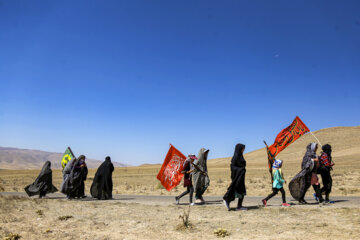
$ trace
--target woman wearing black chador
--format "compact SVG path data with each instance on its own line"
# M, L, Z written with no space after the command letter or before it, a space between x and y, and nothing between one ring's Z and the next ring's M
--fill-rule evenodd
M232 181L226 193L223 198L226 208L230 211L230 202L238 198L238 202L236 210L246 210L248 209L242 206L244 197L246 194L245 180L246 168L246 162L243 156L243 153L245 149L245 145L241 144L236 144L235 151L231 161L231 179Z

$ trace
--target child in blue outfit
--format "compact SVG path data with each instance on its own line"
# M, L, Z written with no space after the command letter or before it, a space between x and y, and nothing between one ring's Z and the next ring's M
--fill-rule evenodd
M263 205L266 206L269 199L278 194L279 190L281 192L282 196L282 202L283 200L282 206L288 207L291 204L286 203L285 190L283 189L283 185L285 182L281 169L282 164L282 160L280 160L276 159L273 164L272 169L273 177L273 181L272 188L273 192L264 199L262 201Z

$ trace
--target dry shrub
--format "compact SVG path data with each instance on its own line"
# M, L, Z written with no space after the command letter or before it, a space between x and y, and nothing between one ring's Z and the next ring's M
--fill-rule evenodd
M43 216L44 214L42 210L37 210L36 212L39 216Z
M60 216L59 215L58 220L63 221L65 221L71 218L72 218L74 217L70 215L66 215L64 216Z
M15 233L10 233L6 235L3 239L4 240L17 240L21 238L21 236L19 234Z
M179 215L179 219L183 220L182 221L181 223L176 226L176 230L183 230L192 229L193 227L193 226L189 219L190 215L190 207L189 205L187 212L185 207L184 210L183 214L181 214Z
M222 228L219 228L214 231L214 235L218 237L225 237L230 235L228 231L227 230Z

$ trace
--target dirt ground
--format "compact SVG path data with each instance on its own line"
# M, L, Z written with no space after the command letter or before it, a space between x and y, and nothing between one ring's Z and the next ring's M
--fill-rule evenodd
M108 239L213 239L222 238L213 233L220 228L226 239L360 239L360 208L336 207L336 204L328 206L309 205L305 207L296 205L289 208L277 207L267 207L251 206L251 210L244 212L233 211L227 212L222 204L200 206L174 205L128 203L120 200L102 201L82 201L59 199L41 199L13 196L0 196L0 235L3 239L11 233L20 235L22 239L97 239L101 240ZM181 216L185 216L190 207L188 227L185 226Z

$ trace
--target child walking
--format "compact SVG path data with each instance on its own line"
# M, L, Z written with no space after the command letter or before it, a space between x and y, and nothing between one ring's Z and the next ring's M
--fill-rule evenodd
M266 206L269 199L278 194L279 190L281 192L282 198L282 202L283 200L282 206L288 207L291 204L286 203L285 191L283 188L283 184L285 181L281 170L282 164L282 160L280 160L276 159L273 164L272 169L273 177L273 181L272 188L273 192L266 197L266 198L262 200L263 205Z
M189 203L190 205L194 205L194 203L192 202L194 190L192 182L192 172L194 171L194 167L193 162L198 158L194 155L189 155L187 159L185 160L183 169L182 173L184 174L184 187L188 188L187 189L186 191L179 195L180 196L175 197L176 203L178 205L181 198L187 194L190 194L189 199Z

